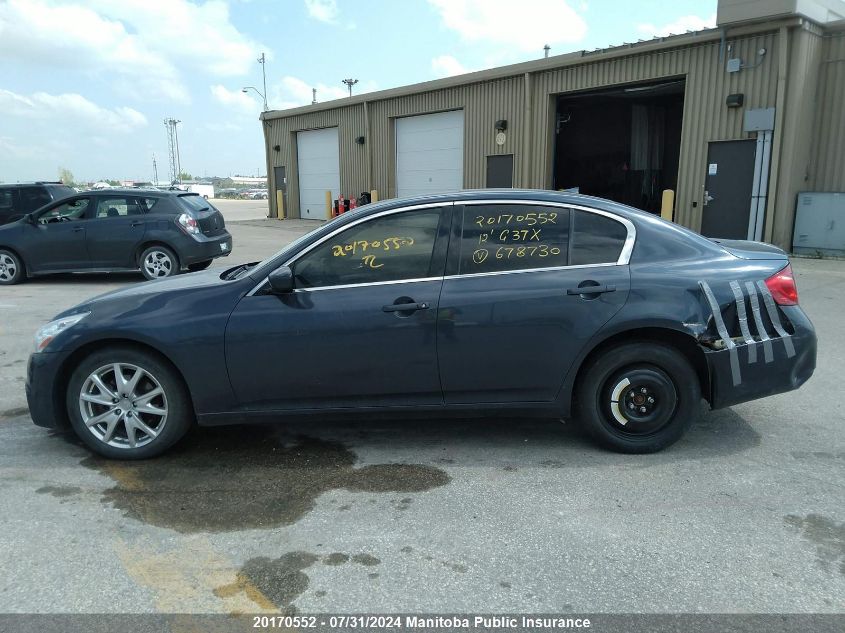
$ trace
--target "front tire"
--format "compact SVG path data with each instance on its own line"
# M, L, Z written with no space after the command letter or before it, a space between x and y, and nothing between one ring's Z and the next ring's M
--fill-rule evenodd
M141 254L139 258L139 264L142 274L149 280L165 278L177 274L180 270L180 264L177 256L170 248L160 245L155 245L145 249Z
M25 271L23 263L19 256L15 253L7 249L0 249L0 285L13 285L19 283L25 279Z
M166 362L150 353L128 347L112 347L95 352L83 360L71 374L66 395L66 406L73 430L90 449L106 458L132 460L149 458L161 454L183 437L190 427L194 418L189 396L177 372Z
M658 451L678 441L698 416L701 397L701 388L697 374L685 357L675 349L664 344L647 342L633 342L605 350L593 362L579 382L576 393L578 417L586 430L595 440L614 451L625 453L649 453Z

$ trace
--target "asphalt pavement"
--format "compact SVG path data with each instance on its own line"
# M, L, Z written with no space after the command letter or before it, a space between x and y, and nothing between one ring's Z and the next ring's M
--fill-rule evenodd
M624 456L597 449L572 423L526 419L321 421L196 431L164 458L137 463L108 462L94 457L73 438L32 426L24 400L25 364L34 331L56 313L89 296L143 281L140 275L64 275L0 289L0 579L0 613L79 613L387 612L843 612L845 606L845 410L841 377L845 374L845 262L799 259L794 262L802 304L818 329L820 343L817 373L800 391L707 413L681 442L658 455ZM267 203L218 202L236 242L232 256L214 263L217 268L267 256L316 224L310 222L265 220Z

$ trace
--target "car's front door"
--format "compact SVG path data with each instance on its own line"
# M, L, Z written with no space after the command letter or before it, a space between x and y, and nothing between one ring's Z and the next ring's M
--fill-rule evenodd
M624 305L631 285L626 258L632 243L628 241L628 223L589 211L531 203L482 203L456 207L453 235L439 308L438 331L439 366L446 404L551 402L556 398L570 365L588 340Z
M92 268L98 269L119 268L137 268L137 262L135 258L145 232L145 216L136 197L121 195L94 196L89 220L86 226L86 242Z
M35 224L30 226L25 233L26 249L26 265L33 272L86 270L90 268L90 261L86 247L85 234L88 221L87 215L91 202L90 197L85 196L68 199L51 206L34 217Z
M437 366L436 321L452 207L426 206L389 211L357 221L303 252L291 263L296 290L280 297L264 289L242 299L231 315L226 331L226 354L229 376L242 407L254 410L273 410L442 404L442 397Z

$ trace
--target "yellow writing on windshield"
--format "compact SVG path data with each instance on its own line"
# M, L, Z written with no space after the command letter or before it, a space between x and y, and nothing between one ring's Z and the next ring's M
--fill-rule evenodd
M357 240L344 244L332 245L332 252L334 257L344 257L348 255L355 255L360 252L366 253L368 250L389 251L394 251L406 246L410 246L414 244L414 239L409 237L388 237L378 240Z

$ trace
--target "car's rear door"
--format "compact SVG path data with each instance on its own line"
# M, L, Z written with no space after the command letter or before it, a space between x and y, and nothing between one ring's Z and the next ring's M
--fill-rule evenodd
M136 196L122 195L103 195L93 196L91 216L86 226L86 242L92 268L99 269L124 268L137 268L136 256L138 248L142 242L145 231L145 214Z
M437 361L436 319L451 218L451 206L426 205L387 211L360 220L308 249L292 262L296 290L288 295L276 296L261 290L242 299L231 315L226 332L226 358L232 385L243 407L254 410L286 410L381 406L440 405L442 400Z
M634 239L632 224L598 211L532 202L473 201L456 208L448 265L440 300L437 338L441 379L446 404L526 402L549 402L555 399L570 366L587 341L624 305L631 285L627 262Z
M34 224L28 224L22 235L25 263L29 271L40 272L90 270L90 259L87 251L85 238L91 204L91 196L79 196L63 200L37 212L34 218Z

